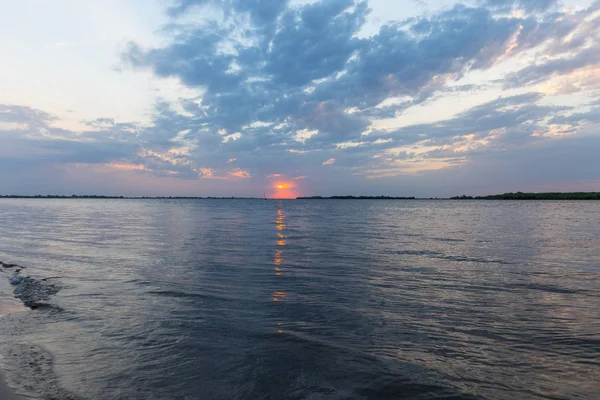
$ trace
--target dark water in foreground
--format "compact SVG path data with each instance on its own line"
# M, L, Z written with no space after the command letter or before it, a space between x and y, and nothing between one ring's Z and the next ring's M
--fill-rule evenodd
M600 398L600 202L307 201L181 200L1 200L0 205L0 260L28 267L14 278L14 268L4 268L0 280L12 279L17 295L36 310L0 317L0 353L9 384L21 392L59 399L252 399L443 398L447 399Z

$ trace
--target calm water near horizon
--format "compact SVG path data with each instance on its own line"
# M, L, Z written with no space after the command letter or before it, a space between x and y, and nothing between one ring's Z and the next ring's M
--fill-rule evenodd
M12 291L35 310L0 316L0 362L10 386L22 394L45 399L297 399L600 399L600 202L551 201L237 200L107 200L1 199L0 204L0 260L26 267L14 276L15 267L1 269L0 302Z

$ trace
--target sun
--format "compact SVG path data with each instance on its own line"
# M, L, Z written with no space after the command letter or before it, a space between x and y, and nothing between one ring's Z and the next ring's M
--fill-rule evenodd
M270 198L281 199L292 199L298 197L298 193L296 191L296 182L289 180L285 180L282 178L280 178L275 181L270 183L270 187L271 189L269 195Z
M280 181L274 183L272 187L274 192L269 196L275 199L292 199L298 196L294 189L296 185L293 184L293 182L284 182Z

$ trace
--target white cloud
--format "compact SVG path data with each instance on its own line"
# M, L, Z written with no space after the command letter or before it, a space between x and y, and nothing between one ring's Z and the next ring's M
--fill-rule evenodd
M242 136L240 132L236 132L236 133L225 135L222 140L223 143L226 143L230 141L234 141L238 140Z
M318 130L312 130L304 129L296 132L294 138L297 142L304 143L310 138L313 136L319 134Z

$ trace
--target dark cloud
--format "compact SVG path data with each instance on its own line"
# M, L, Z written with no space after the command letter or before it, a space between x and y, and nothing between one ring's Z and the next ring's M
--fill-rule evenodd
M365 1L354 4L354 0L332 0L325 2L319 2L303 7L300 11L290 10L284 14L280 23L282 28L273 36L266 54L264 73L271 77L275 83L293 86L303 86L314 80L328 77L334 73L342 70L353 52L358 50L364 42L353 36L364 23L368 9ZM353 5L355 10L349 12L344 12Z
M568 115L555 116L549 120L549 123L554 124L560 124L573 125L580 126L589 123L600 123L600 99L590 105L596 105L586 112L579 112Z
M30 124L36 126L42 126L56 119L56 118L45 112L25 106L11 105L0 104L0 121L9 123Z
M491 65L505 50L510 37L517 31L519 23L518 19L496 18L489 10L482 8L474 8L458 5L449 10L433 16L412 21L409 26L417 29L418 35L411 35L405 28L405 24L388 25L381 28L378 34L370 38L347 67L347 73L340 78L325 82L317 88L315 97L322 99L335 99L346 106L365 108L371 107L389 97L402 95L417 96L437 81L443 86L445 79L462 75L468 69L484 68Z
M115 126L115 122L113 118L97 118L97 119L90 121L84 121L85 124L90 126L93 127L110 127Z
M234 60L233 56L219 52L219 45L230 31L222 28L214 28L205 27L176 35L172 44L165 48L155 49L145 52L138 45L131 43L129 49L124 55L124 60L135 66L150 66L155 74L162 77L176 76L185 84L191 86L205 86L219 90L226 90L237 86L242 78L239 73L228 72Z
M253 29L244 32L257 40L231 43L232 28L227 24L216 23L193 28L184 28L176 34L171 44L163 48L144 50L133 43L123 58L136 68L151 68L157 75L178 77L186 85L205 88L201 109L189 107L185 110L195 113L195 122L209 127L215 135L220 128L232 133L256 121L267 121L276 125L285 121L296 130L318 128L319 134L307 141L306 146L333 146L337 143L359 137L369 124L369 118L395 115L396 111L423 102L446 84L447 80L461 76L466 70L489 67L504 53L511 37L518 31L521 21L516 18L497 17L490 10L459 5L438 14L385 26L375 36L359 39L357 35L364 23L369 12L366 1L329 0L296 7L284 7L286 2L278 2L270 18L253 17ZM268 2L257 2L256 7L242 6L242 3L209 2L235 13L261 12ZM396 107L374 108L378 103L391 96L411 96L412 100ZM208 5L206 1L179 1L171 10L174 15L180 15L194 5ZM253 139L240 142L259 146L269 145L274 135L262 135ZM293 140L294 130L290 129L275 135L280 141ZM262 29L259 24L272 24L274 14L278 16L277 29ZM253 32L268 33L268 37L258 37ZM347 108L358 108L357 112L349 115ZM223 46L231 50L223 53Z
M128 130L119 130L123 126L128 127L127 123L122 125L112 123L112 130L94 130L80 134L64 129L54 127L50 124L57 119L48 113L28 107L8 105L0 105L0 121L24 124L17 128L2 129L0 124L1 158L10 162L5 165L9 167L16 162L26 162L35 164L70 163L107 163L129 157L139 149L139 144L132 140L135 136ZM109 120L101 119L100 122L105 123ZM130 140L123 140L124 136ZM20 151L11 151L18 148Z
M365 118L383 119L392 118L396 117L401 111L411 106L415 105L415 103L411 101L406 101L401 103L387 106L377 107L372 107L366 108L357 112L358 115Z
M327 102L311 103L302 107L297 118L299 125L311 129L317 129L321 133L308 139L310 144L322 143L329 144L358 137L369 126L369 121L365 119L345 112L339 109L335 104Z

